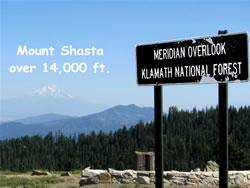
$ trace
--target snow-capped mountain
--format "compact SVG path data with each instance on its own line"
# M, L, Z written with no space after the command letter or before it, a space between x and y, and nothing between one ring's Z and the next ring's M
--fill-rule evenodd
M59 89L54 85L50 86L44 86L38 89L33 91L32 94L32 96L37 96L52 97L59 97L68 98L72 98L72 96L71 95L64 92Z
M1 108L2 106L2 111L0 115L0 122L9 121L17 119L21 119L30 116L36 116L42 114L54 113L59 114L65 114L71 116L81 116L102 111L108 108L108 105L98 104L93 103L83 99L74 98L69 94L59 89L54 85L50 86L44 86L31 92L32 94L28 96L25 96L0 100Z

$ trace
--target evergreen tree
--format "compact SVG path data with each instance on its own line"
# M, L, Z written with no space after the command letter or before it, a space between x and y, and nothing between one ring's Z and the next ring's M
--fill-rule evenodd
M0 140L0 170L7 170L23 172L35 169L58 170L66 171L87 168L85 167L108 169L106 168L123 169L136 169L136 158L135 151L154 151L155 137L155 130L153 122L142 123L142 121L129 129L125 126L115 132L106 133L102 131L98 133L93 132L87 136L83 133L70 137L66 137L59 132L54 135L50 132L44 137L38 136L24 137L6 140ZM178 107L170 107L168 114L163 117L164 157L164 170L177 170L190 171L191 169L204 167L208 160L214 160L218 162L219 144L219 140L218 109L210 108L199 110L195 108L191 111L178 110ZM233 107L229 107L229 170L250 170L250 106L237 109Z

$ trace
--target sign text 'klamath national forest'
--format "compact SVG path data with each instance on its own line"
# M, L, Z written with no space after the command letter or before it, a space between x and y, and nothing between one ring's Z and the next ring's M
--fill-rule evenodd
M139 45L136 47L137 69L137 81L139 85L176 84L201 83L217 83L236 82L247 81L249 76L248 75L248 37L247 33L239 33L241 34L220 35L212 37L207 37L194 39L175 41L154 43L154 44Z

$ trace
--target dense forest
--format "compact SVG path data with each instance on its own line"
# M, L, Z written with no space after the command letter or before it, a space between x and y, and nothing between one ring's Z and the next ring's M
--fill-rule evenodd
M108 168L121 169L136 169L136 158L135 151L154 151L154 122L145 123L141 122L130 128L125 127L115 132L111 132L107 134L103 132L87 134L82 133L71 137L67 137L58 132L55 136L51 133L44 137L39 136L25 137L0 141L0 170L22 171L22 172L34 169L59 170L67 171L71 170L82 169L86 167L106 169ZM175 107L170 107L167 115L165 115L163 120L164 126L164 170L174 170L189 171L198 167L202 169L208 160L213 160L218 161L219 140L218 109L212 108L208 108L201 110L194 109L190 111L179 110ZM232 170L243 170L250 169L250 106L237 109L233 107L229 107L229 168Z

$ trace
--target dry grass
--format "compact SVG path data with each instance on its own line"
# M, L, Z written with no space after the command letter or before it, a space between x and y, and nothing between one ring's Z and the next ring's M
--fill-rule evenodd
M2 177L2 180L11 179L12 177L12 180L16 179L20 180L20 178L22 182L29 182L28 186L22 185L24 184L19 184L19 186L14 185L14 187L9 180L9 184L2 184L0 187L2 188L19 187L17 188L26 187L39 187L44 188L42 187L49 188L74 188L79 187L80 176L80 172L79 174L73 174L72 176L68 177L61 177L60 174L56 173L52 173L52 176L32 176L31 173L27 173L23 174L19 173L18 174L14 173L1 173L0 171L0 177ZM134 185L114 184L100 184L96 185L86 185L81 188L153 188L156 186L152 185L140 185L138 184ZM165 185L164 188L184 188L188 186L169 186ZM195 186L195 188L217 188L214 186L215 187L209 186L211 187L205 186L207 187L201 186ZM43 183L39 184L41 183L36 184L33 182L43 182L46 180L44 179L48 180L45 184ZM48 181L53 177L52 179L57 180L61 180L57 182Z

